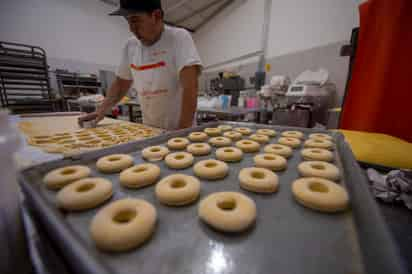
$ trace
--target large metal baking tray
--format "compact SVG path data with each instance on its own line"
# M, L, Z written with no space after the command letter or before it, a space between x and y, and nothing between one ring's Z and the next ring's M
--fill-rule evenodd
M291 191L291 182L298 177L296 166L301 160L300 149L294 150L294 154L288 161L287 171L277 173L280 178L280 190L275 194L265 195L251 193L240 189L237 177L240 169L244 167L253 166L253 154L246 154L242 162L230 164L230 174L223 180L215 182L202 181L201 198L217 191L238 191L246 194L256 202L258 215L255 226L245 232L233 235L214 231L199 220L197 216L197 203L184 207L168 207L160 204L155 198L153 185L136 191L119 187L118 174L106 175L99 173L94 166L98 157L114 153L128 153L134 157L136 164L143 162L140 151L144 147L157 144L164 144L169 138L186 135L191 132L224 123L216 122L197 127L174 132L148 139L84 154L31 167L21 172L19 178L27 200L35 213L51 237L60 248L66 260L75 273L151 273L155 274L170 273L286 273L290 274L317 273L404 273L397 251L374 202L369 193L362 173L342 135L338 133L332 133L336 143L335 162L343 171L344 177L340 183L346 187L350 195L351 210L340 214L322 214L303 207L294 201ZM116 254L98 251L89 236L89 225L92 218L101 207L80 213L64 213L55 207L55 192L46 189L42 184L42 178L48 170L72 164L85 164L92 168L92 176L106 177L113 182L114 194L111 201L125 197L142 198L152 203L158 211L158 223L153 237L144 245L129 252ZM254 129L261 128L272 128L280 132L284 130L299 130L307 134L314 132L325 132L321 130L229 122L223 122L235 126L246 126ZM176 172L167 168L163 162L158 162L163 177ZM193 175L192 167L179 172ZM213 157L213 153L208 156L196 157L195 161ZM275 144L279 135L270 142Z

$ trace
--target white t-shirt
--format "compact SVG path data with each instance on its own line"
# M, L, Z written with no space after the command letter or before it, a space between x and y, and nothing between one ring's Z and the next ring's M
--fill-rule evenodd
M122 58L116 75L122 79L133 80L133 86L137 91L143 117L143 123L149 125L170 130L177 129L179 125L183 91L179 78L180 71L186 66L197 65L202 66L201 61L191 36L186 30L165 25L164 30L160 38L156 43L149 47L145 46L135 37L130 38L127 42L123 50Z

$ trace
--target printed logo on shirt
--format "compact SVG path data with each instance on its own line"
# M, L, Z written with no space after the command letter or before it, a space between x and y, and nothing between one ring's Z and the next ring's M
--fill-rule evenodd
M135 70L140 71L148 70L153 69L155 69L166 66L166 62L165 61L161 61L156 63L147 64L140 66L138 66L134 64L130 64L130 67Z
M157 56L166 54L168 52L165 50L157 50L159 51L154 51L150 53L152 56Z

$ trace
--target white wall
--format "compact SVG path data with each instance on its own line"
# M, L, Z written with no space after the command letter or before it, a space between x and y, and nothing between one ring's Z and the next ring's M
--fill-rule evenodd
M270 31L267 57L272 57L303 50L341 41L349 40L352 27L358 26L358 13L357 6L359 1L355 0L273 0L272 4L271 13Z
M119 17L111 17L106 15L115 8L97 0L0 0L0 40L5 41L35 45L45 48L48 57L93 64L100 64L114 66L118 64L122 47L130 35L126 21Z
M358 26L358 13L357 6L361 0L272 0L267 57L269 58L328 44L340 41L349 40L352 27ZM202 59L206 66L211 65L235 58L261 49L263 16L265 0L244 0L227 9L195 33L194 38Z
M193 34L193 36L205 67L244 55L255 51L260 50L262 33L263 13L264 0L245 0L236 2L210 21L210 22Z

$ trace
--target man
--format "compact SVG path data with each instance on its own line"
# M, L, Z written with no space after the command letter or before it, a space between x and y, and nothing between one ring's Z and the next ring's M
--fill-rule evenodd
M201 68L201 61L190 34L186 30L165 25L163 21L163 13L160 0L120 0L120 9L110 15L120 15L126 17L131 31L135 37L129 39L124 47L120 64L115 80L108 91L105 99L101 106L94 112L79 118L79 122L95 120L98 122L103 119L105 112L113 107L125 95L132 85L137 91L143 117L143 123L152 126L171 130L185 128L192 126L197 103L198 79Z

